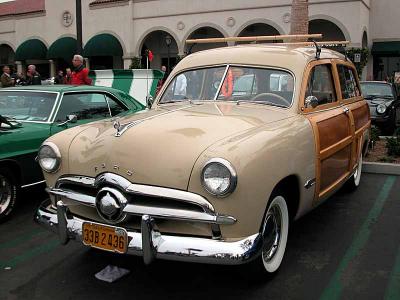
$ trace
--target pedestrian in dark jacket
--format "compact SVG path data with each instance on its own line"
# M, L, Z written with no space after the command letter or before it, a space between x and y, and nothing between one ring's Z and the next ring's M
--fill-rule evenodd
M63 71L61 70L59 71L57 76L55 76L54 83L55 84L64 84L64 80Z
M2 87L11 87L15 85L15 81L12 77L11 79L10 70L11 69L7 66L4 66L3 69L3 73L0 78L1 86Z
M75 69L72 73L72 77L71 84L74 85L91 85L92 81L93 80L88 77L89 71L89 69L84 67L83 62L83 57L79 55L74 55L72 62Z
M26 81L26 85L41 85L41 78L40 74L36 71L36 69L35 65L29 65L28 68Z

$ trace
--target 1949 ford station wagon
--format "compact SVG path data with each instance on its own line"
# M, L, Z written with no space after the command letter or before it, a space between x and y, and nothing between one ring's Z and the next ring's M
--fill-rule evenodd
M142 256L147 265L156 258L218 264L242 264L250 261L267 273L273 273L279 268L285 252L290 224L326 199L345 183L354 188L360 184L363 155L368 148L370 119L367 103L362 98L355 68L342 54L310 45L303 46L283 44L270 45L245 45L208 50L189 55L176 66L149 110L114 120L99 121L67 130L49 138L39 150L38 159L45 174L50 199L41 204L35 215L36 221L59 234L62 244L74 239L89 246L113 252Z

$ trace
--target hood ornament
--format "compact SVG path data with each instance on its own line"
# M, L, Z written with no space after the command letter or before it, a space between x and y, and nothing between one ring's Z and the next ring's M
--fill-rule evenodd
M119 136L121 129L121 125L119 121L120 120L115 120L113 124L114 129L118 130L117 131L116 136L118 135Z

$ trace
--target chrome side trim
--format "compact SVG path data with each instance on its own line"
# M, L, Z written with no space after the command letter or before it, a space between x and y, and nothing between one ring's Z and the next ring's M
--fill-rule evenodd
M21 186L21 188L24 188L40 184L47 182L44 180L41 181L37 182Z
M129 243L126 254L142 256L146 258L145 262L150 262L156 258L170 260L213 264L236 265L248 262L259 256L262 246L262 237L259 232L232 242L221 239L217 240L209 238L193 237L181 236L162 234L155 229L153 221L150 217L146 216L142 218L142 228L143 232L127 231ZM56 233L58 232L65 233L68 239L62 237L61 241L75 240L79 242L83 241L82 232L82 227L84 220L73 216L68 217L68 212L59 214L53 209L48 199L41 204L36 213L34 219L37 223Z
M305 183L304 187L307 189L311 188L312 186L316 184L316 178L314 178L309 180Z

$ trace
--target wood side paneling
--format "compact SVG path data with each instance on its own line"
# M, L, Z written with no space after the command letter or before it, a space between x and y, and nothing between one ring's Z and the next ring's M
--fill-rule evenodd
M321 172L323 175L321 178L321 183L320 190L323 191L331 185L346 173L349 167L349 158L351 150L351 145L348 146L337 152L333 155L329 157L321 162Z
M320 145L320 149L321 151L343 140L350 135L349 128L349 119L345 114L341 114L334 117L321 121L317 123L319 135Z

